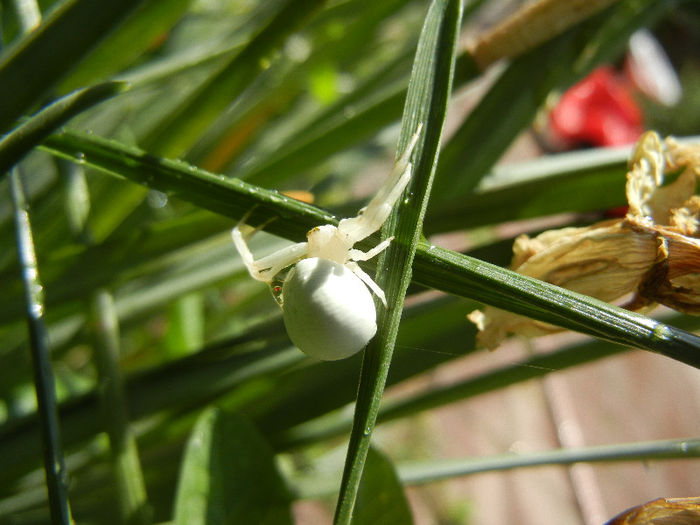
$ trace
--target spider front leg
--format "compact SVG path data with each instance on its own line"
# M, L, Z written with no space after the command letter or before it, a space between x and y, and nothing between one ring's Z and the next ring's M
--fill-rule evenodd
M374 257L386 249L394 238L395 237L391 236L378 244L373 248L366 252L356 249L351 249L349 252L349 259L353 261L366 261Z
M285 268L297 262L307 254L308 246L306 242L298 243L287 247L272 254L256 260L255 259L246 242L258 229L241 222L232 229L232 236L233 242L240 255L243 262L251 276L255 279L269 284L273 281L276 275Z
M385 183L365 208L364 207L356 217L341 220L338 227L339 232L345 235L350 245L362 240L381 228L390 214L395 203L401 195L410 180L412 169L412 165L409 159L418 141L422 128L422 123L420 123L403 153L395 163L391 173Z

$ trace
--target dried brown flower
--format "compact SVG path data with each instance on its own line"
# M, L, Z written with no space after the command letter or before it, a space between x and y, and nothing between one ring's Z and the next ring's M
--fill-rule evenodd
M517 272L609 302L618 301L632 293L632 299L623 306L636 311L659 303L689 314L700 314L700 197L695 195L696 180L700 175L700 145L680 143L670 137L663 140L654 132L647 132L638 141L630 161L626 189L629 211L623 219L608 220L584 228L566 228L547 231L533 238L523 235L515 240L511 268ZM478 343L494 349L509 333L533 336L558 330L558 328L488 306L485 310L472 312L467 317L479 327ZM665 178L672 175L676 179L664 185Z
M642 505L634 507L623 512L609 521L604 525L692 525L700 522L700 497L691 497L687 498L659 498Z

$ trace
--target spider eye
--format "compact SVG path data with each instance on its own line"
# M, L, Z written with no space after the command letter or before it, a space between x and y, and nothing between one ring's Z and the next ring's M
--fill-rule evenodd
M272 284L270 287L271 292L275 300L280 307L283 307L283 286L280 284Z

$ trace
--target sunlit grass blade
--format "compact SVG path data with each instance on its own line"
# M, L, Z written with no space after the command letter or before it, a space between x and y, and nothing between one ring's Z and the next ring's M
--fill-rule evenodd
M693 459L700 457L700 440L695 438L623 443L577 448L548 450L540 452L514 453L476 458L461 458L418 460L399 462L395 466L400 480L403 484L412 486L421 485L467 476L491 472L556 465L570 465L583 462L591 463L642 462ZM336 478L332 476L318 474L312 479L302 476L292 478L299 498L317 498L331 493L330 487Z
M116 31L112 32L103 40L81 61L77 67L57 88L61 94L109 77L135 61L142 55L180 19L192 0L150 0L139 5Z
M64 192L64 207L66 214L66 221L69 229L74 239L84 243L89 243L89 233L86 227L91 205L88 185L85 172L79 164L69 162L63 159L56 159L56 167L61 178L62 185Z
M382 230L385 235L395 235L394 241L382 256L378 264L377 283L385 292L388 298L387 310L379 309L377 334L365 349L352 429L334 522L340 524L350 524L369 446L391 361L402 312L404 296L411 280L411 269L433 180L454 72L458 36L462 13L462 3L458 0L449 2L433 2L428 11L419 42L407 95L397 156L402 152L415 132L421 129L421 135L416 148L414 173L406 191L408 199L401 203Z
M433 211L425 225L426 233L441 232L563 213L596 212L626 205L625 186L628 159L631 153L631 147L590 149L580 152L560 153L512 164L498 165L484 178L476 189L459 202L442 206Z
M126 146L110 140L68 131L47 138L44 148L74 162L79 155L81 163L120 178L124 178L223 215L239 220L250 211L249 222L256 225L274 218L285 220L272 220L265 230L295 240L303 239L307 231L317 225L336 221L331 214L302 202L287 197L275 191L265 190L237 179L211 173L181 161L159 158L137 148Z
M423 276L417 281L425 285L481 301L509 311L608 340L653 351L700 369L700 337L639 314L625 310L596 299L528 277L470 257L436 247L431 246L417 252L415 261L416 275Z
M510 454L501 456L463 459L435 460L421 462L417 461L396 466L403 482L411 485L428 483L455 477L503 470L550 465L569 465L581 462L601 462L632 461L643 462L659 460L700 458L700 440L691 438L646 442L638 442L580 448L560 449L543 452L535 452L524 454Z
M540 320L628 345L655 351L695 366L700 365L700 355L697 337L646 317L454 252L425 244L418 247L413 265L413 281L422 285L479 301ZM254 224L270 221L265 230L295 241L302 240L309 229L320 224L337 222L332 215L315 207L241 181L212 174L181 162L156 158L134 148L126 147L112 141L67 132L47 138L45 148L70 160L80 153L82 162L108 173L152 187L232 218L239 219L252 210L250 222Z
M604 60L615 59L623 50L629 35L641 25L649 23L660 16L669 6L664 2L624 0L567 32L512 61L446 144L441 155L433 193L433 204L456 203L471 193L481 179L491 168L521 131L531 125L547 96L554 90L567 88ZM547 68L541 68L543 63L549 64Z
M294 31L300 28L325 2L324 0L288 0L267 25L217 74L208 79L205 84L198 89L176 110L160 122L143 142L149 150L167 156L179 157L189 149L207 128L253 81L267 66L276 48Z
M68 498L68 477L63 456L56 402L55 382L50 361L48 337L44 319L43 289L39 276L32 236L29 208L25 198L19 171L16 167L10 175L10 180L14 209L17 243L25 293L25 305L38 410L49 503L53 522L60 525L70 525L71 519Z
M9 168L20 160L29 151L57 128L82 111L98 103L125 91L129 85L123 82L108 82L76 91L57 100L22 123L0 139L0 175L4 174Z
M0 133L9 128L16 119L29 111L51 92L54 87L99 41L143 0L70 0L57 9L39 28L25 36L17 45L9 49L0 59Z
M338 80L342 70L363 59L356 51L365 48L369 54L377 46L382 34L381 28L388 18L405 7L406 0L391 0L386 2L341 4L331 6L320 14L301 38L294 36L283 53L288 54L297 46L306 44L314 50L304 61L296 59L276 63L258 79L254 90L249 90L232 110L223 115L188 154L187 158L208 169L231 172L248 181L267 187L273 187L320 164L335 152L343 150L363 136L375 135L387 114L392 122L400 117L404 95L385 104L372 104L373 112L363 118L357 113L363 113L368 100L373 100L396 85L404 91L414 46L411 26L402 29L403 34L399 39L401 52L385 63L367 81L362 74L357 80L359 85L346 94L347 89L339 89ZM271 124L270 116L284 115L282 129L292 124L280 139L270 142L260 130ZM310 95L314 103L305 115L297 114L295 106ZM344 123L348 124L345 133L333 132ZM323 85L327 94L322 96L314 85ZM336 31L340 20L343 26L342 33ZM358 131L356 121L365 123Z

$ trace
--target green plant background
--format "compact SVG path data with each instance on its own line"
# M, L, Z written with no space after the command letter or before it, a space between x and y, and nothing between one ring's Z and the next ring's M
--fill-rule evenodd
M507 271L513 232L536 232L549 217L561 226L595 221L605 209L623 205L627 151L586 151L524 161L518 145L534 150L531 126L549 96L570 86L601 63L621 60L628 35L642 26L668 32L682 28L689 47L698 44L700 13L692 2L623 0L487 71L479 71L463 42L503 18L513 3L388 1L102 0L33 1L3 0L0 4L0 239L0 471L0 523L87 523L460 523L579 522L598 511L605 517L654 497L697 495L699 343L695 318L666 313L658 321ZM250 223L266 225L250 244L261 255L302 239L311 227L355 214L389 172L396 149L401 150L420 121L424 124L410 188L382 233L396 236L389 251L367 266L387 293L389 308L379 310L379 333L362 354L340 362L316 363L291 346L269 290L249 277L230 241L230 228L248 212ZM586 334L508 344L492 354L475 349L475 330L464 315L486 303ZM648 124L664 134L691 135L700 132L698 57L679 66L685 97L675 110L647 104ZM580 462L596 466L602 510L580 499ZM587 411L587 402L606 408L608 394L622 409ZM559 429L582 428L585 440L567 438ZM647 482L624 483L631 472ZM312 204L291 197L312 195Z

